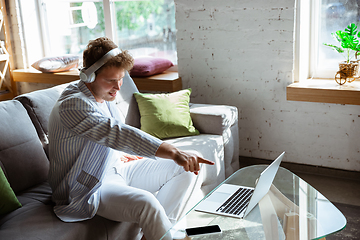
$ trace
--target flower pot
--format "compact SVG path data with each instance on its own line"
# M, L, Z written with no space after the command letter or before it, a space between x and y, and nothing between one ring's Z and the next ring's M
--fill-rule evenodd
M339 71L341 71L345 73L347 77L352 77L357 76L359 63L356 61L351 61L350 63L344 62L339 63Z
M341 85L342 85L347 82L351 82L355 80L358 76L359 65L358 61L350 61L350 63L344 62L340 62L339 65L339 71L336 73L335 78L336 82Z

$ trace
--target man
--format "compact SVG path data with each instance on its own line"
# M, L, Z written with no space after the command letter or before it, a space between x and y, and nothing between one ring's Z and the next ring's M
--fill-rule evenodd
M215 164L198 156L181 151L171 145L166 143L122 122L114 102L115 98L123 83L124 74L133 67L133 59L127 51L121 52L109 38L99 38L94 41L90 41L83 55L83 64L86 70L80 75L82 80L75 84L70 84L61 95L54 107L49 120L49 144L50 162L49 181L53 191L54 211L61 220L68 222L79 221L92 218L96 214L111 220L138 223L147 239L160 239L167 231L178 216L182 199L185 191L191 182L193 177L200 170L199 163ZM124 154L119 157L119 151L144 157L135 161L131 161L134 157ZM92 68L96 70L95 75L91 75ZM158 192L155 199L154 192ZM161 158L156 160L155 156Z

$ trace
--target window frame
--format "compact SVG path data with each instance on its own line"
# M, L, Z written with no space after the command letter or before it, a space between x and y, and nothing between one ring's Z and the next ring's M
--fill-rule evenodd
M319 49L322 45L318 44L320 23L319 16L319 11L321 11L320 1L316 0L303 0L301 1L296 1L295 31L294 62L294 82L299 82L301 81L315 79L315 80L324 79L328 80L333 79L338 69L336 68L331 69L329 68L320 68L317 66Z
M310 8L311 10L310 3L311 0L304 0L300 1L296 1L295 22L295 33L294 54L294 82L299 82L304 79L308 79L310 67Z
M317 58L317 48L316 44L318 39L318 25L319 21L317 15L319 8L319 1L309 0L304 0L300 1L296 1L295 31L295 38L294 55L295 53L294 62L294 82L299 82L303 80L312 79L321 79L328 78L329 73L322 77L315 73L317 70L316 66Z
M35 0L31 1L27 0L20 0L20 16L23 30L24 48L25 46L23 60L25 68L29 68L32 62L34 62L39 59L46 56L51 56L52 52L50 48L48 36L49 36L48 28L46 26L46 10L42 5L42 0ZM102 2L104 15L105 30L104 32L105 36L109 38L116 43L118 42L117 36L116 23L115 3L118 0L86 0L93 2ZM23 16L27 13L25 9L23 1L28 6L25 8L28 8L30 4L36 14L32 14L31 19L28 18L24 19ZM26 26L30 25L34 28L36 28L36 35L27 33ZM63 0L70 2L76 2L76 0ZM177 67L177 62L173 68L172 66L172 70ZM40 44L31 44L35 42L40 42ZM28 49L28 45L32 45L32 47ZM135 1L140 1L138 0L132 0Z

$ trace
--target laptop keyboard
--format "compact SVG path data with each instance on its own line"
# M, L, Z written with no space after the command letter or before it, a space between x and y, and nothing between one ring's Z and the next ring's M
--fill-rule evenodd
M219 207L219 208L215 211L229 214L240 215L242 211L246 208L252 195L254 191L253 189L241 188L238 189L232 196Z

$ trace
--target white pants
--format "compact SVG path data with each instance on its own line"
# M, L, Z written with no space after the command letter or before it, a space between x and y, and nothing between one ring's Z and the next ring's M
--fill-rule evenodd
M106 174L99 189L100 197L100 202L97 214L105 218L115 221L138 223L142 230L147 240L159 240L169 229L179 216L181 208L181 204L186 191L194 177L194 173L186 172L172 160L158 159L160 160L146 159L142 159L126 163L123 163L109 170ZM156 198L153 194L157 192Z

